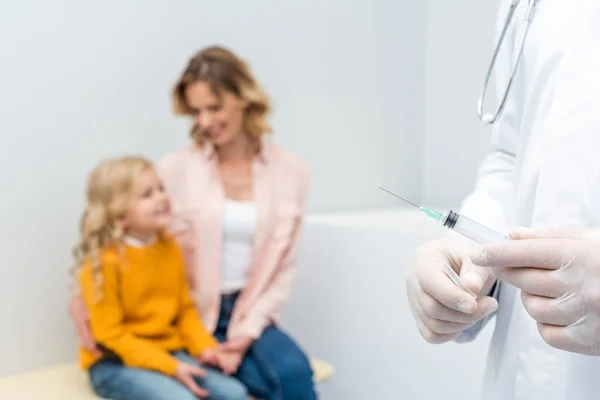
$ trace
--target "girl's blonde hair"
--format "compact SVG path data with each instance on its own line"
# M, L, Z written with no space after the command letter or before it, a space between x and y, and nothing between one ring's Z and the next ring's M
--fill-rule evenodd
M86 200L87 204L80 221L80 240L72 251L76 261L72 271L73 276L76 277L84 264L90 263L91 271L95 281L98 293L102 284L101 263L101 256L103 249L112 248L121 251L121 245L124 233L122 226L122 221L134 195L136 181L142 172L153 167L152 163L143 157L133 156L124 156L124 157L109 159L102 162L92 170L88 177L86 192Z
M271 132L271 128L267 121L268 115L271 110L271 105L266 95L254 77L248 65L231 51L219 46L211 46L200 51L191 59L173 89L173 107L176 115L190 115L191 111L186 99L185 92L188 85L200 81L206 82L220 99L222 91L226 91L246 101L248 105L245 112L244 129L256 145L260 146L260 140L263 134ZM193 124L190 135L201 147L206 141L206 135L200 126Z

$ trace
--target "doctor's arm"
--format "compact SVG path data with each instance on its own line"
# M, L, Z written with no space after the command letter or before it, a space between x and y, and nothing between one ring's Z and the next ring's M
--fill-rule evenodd
M500 233L507 234L509 229L507 211L513 201L516 164L516 144L518 139L515 104L508 101L501 119L494 126L492 137L492 149L486 157L479 168L474 190L466 197L461 206L461 213L478 222ZM472 326L462 331L456 339L458 343L473 341L494 315L489 314ZM485 285L480 295L494 297L497 301L501 283L499 280ZM482 279L494 279L488 274L488 270L472 265L461 270L461 278L468 273L474 273L482 275ZM489 289L490 284L494 285Z
M452 340L464 342L473 340L487 323L498 307L497 296L499 285L486 269L474 265L470 260L470 254L481 246L463 236L448 237L426 243L419 248L406 282L408 299L420 333L430 343L442 343ZM491 149L479 168L475 188L462 203L461 213L499 232L507 232L507 210L511 207L516 166L516 156L520 115L513 91L506 104L502 116L493 127ZM512 70L513 33L508 31L493 72L496 83L498 99L485 107L495 109L498 105ZM444 265L452 267L461 277L466 286L479 296L475 299L455 286L445 274ZM497 38L503 27L505 13L501 8L496 34Z
M600 281L600 236L598 230L590 229L600 224L600 131L600 55L596 47L600 39L600 7L593 5L591 10L582 7L576 27L561 46L562 53L554 78L549 84L553 85L549 105L544 114L532 128L536 138L538 171L531 225L534 230L517 229L512 233L513 241L487 245L482 253L471 258L475 263L494 270L499 279L520 289L523 307L536 322L541 336L548 344L559 349L590 355L600 355L600 334L597 317L600 313L600 289L593 283Z
M513 189L516 165L516 142L518 137L516 127L514 104L509 102L501 119L494 128L491 151L480 166L474 190L463 202L461 208L461 213L490 228L504 234L508 233L508 226L507 209L513 201ZM497 300L501 283L497 281L492 283L493 278L488 274L489 270L470 265L461 269L461 278L468 273L475 273L488 281L488 285L483 285L481 296L491 296ZM468 342L474 340L492 317L494 313L490 313L468 328L463 330L455 340L460 343ZM489 289L490 284L494 285Z
M508 226L507 209L513 201L513 190L516 162L516 146L517 136L513 104L507 104L503 117L493 131L492 149L480 166L474 190L463 202L461 208L461 213L500 233L507 234ZM473 325L461 332L455 341L462 343L474 340L492 317L492 312ZM501 283L497 281L486 284L479 296L491 296L497 300ZM461 269L461 278L468 273L476 273L489 281L493 279L489 274L487 269L483 270L477 266L469 266ZM490 284L494 285L489 289Z
M517 145L519 138L519 122L521 118L519 114L522 110L515 101L515 96L519 96L518 88L513 87L505 105L503 113L493 127L491 150L480 166L478 172L474 190L463 200L461 207L461 213L498 232L508 234L508 213L513 204L516 167ZM514 62L513 57L515 42L514 32L507 31L505 40L500 49L494 72L496 91L496 99L489 107L493 107L492 112L496 110L503 96L506 85L510 81ZM489 314L464 331L455 340L462 343L474 340L494 314ZM491 288L485 287L480 295L488 295L498 300L501 282L496 280ZM503 27L505 10L500 5L499 16L496 27L496 42ZM471 266L464 271L479 269ZM479 270L485 277L486 271Z

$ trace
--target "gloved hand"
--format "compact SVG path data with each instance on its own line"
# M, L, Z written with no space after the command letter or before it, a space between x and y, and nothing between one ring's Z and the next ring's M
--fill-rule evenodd
M470 261L470 254L474 251L478 251L481 246L467 238L457 236L431 241L421 246L416 253L416 258L407 280L407 291L408 299L420 333L429 343L441 343L453 340L465 329L475 324L481 319L497 309L499 303L493 298L487 296L495 280L489 269L476 266ZM456 271L462 281L478 298L476 299L470 294L462 290L453 283L444 271L444 263Z
M538 329L545 342L558 349L590 355L600 355L600 229L577 230L569 229L537 231L525 228L516 228L511 233L512 241L490 244L483 247L481 251L474 253L471 258L475 264L485 267L492 267L495 275L502 281L521 289L522 293L521 298L524 307L531 317L537 321Z

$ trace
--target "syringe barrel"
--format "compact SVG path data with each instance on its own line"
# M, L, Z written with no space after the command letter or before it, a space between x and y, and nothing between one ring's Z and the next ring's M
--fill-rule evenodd
M491 242L495 242L508 240L507 237L469 218L454 211L449 211L443 223L444 226L481 244L486 244Z

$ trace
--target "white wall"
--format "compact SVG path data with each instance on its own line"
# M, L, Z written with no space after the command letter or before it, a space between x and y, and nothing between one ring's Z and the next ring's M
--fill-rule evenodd
M347 2L341 0L286 2L272 0L226 2L185 0L171 1L123 1L27 0L0 3L0 149L0 185L5 189L0 210L0 315L4 318L0 343L0 375L72 359L75 355L75 337L66 312L67 270L71 262L70 250L76 238L77 219L82 207L84 179L91 166L105 156L127 152L143 153L154 159L187 143L187 122L171 116L168 91L189 57L200 47L214 43L225 44L249 60L275 102L275 140L306 158L313 175L310 207L312 211L397 204L396 200L376 189L381 183L412 198L420 198L420 164L423 153L424 99L425 3L406 0Z
M487 152L490 141L491 130L480 122L476 110L476 105L493 51L494 41L494 30L498 1L464 0L427 0L426 88L426 117L425 158L423 168L423 197L425 203L453 207L458 206L463 198L472 190L478 166ZM487 93L486 110L496 107L494 89Z

